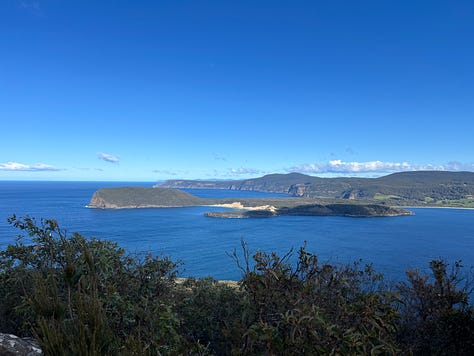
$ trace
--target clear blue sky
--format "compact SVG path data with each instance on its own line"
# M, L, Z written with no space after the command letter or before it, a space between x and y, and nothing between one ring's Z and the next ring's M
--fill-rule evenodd
M0 179L77 180L126 180L151 181L172 178L248 178L268 173L297 171L318 176L377 176L395 171L427 169L474 170L474 0L383 1L255 1L191 1L1 0L0 8Z

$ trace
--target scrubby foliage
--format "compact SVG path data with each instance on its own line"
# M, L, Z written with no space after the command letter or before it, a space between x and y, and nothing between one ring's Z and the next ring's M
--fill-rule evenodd
M38 340L47 355L89 355L116 354L123 351L139 354L172 351L179 342L180 336L176 330L177 320L172 309L176 264L166 258L160 259L155 257L133 258L114 242L88 239L76 233L68 239L55 220L44 220L39 227L33 218L19 220L14 217L9 221L31 237L31 243L24 243L25 237L20 237L15 245L9 245L0 255L0 278L2 295L0 324L4 332L20 333L31 332Z
M28 217L21 219L12 216L10 222L22 231L23 236L0 252L0 331L36 337L46 355L205 355L384 354L469 355L474 348L474 312L469 300L468 282L462 278L460 261L451 268L442 260L431 261L432 278L418 271L407 271L407 280L391 289L372 267L359 262L349 265L334 265L322 262L304 247L300 248L295 262L291 262L292 251L283 256L259 251L252 255L244 244L242 258L235 252L231 255L242 272L241 282L234 284L225 284L209 278L177 280L178 265L167 258L129 255L114 242L86 238L76 233L68 237L54 220L37 221Z
M395 300L395 294L384 288L381 275L375 273L370 265L362 267L357 263L350 266L336 266L319 262L317 256L308 252L304 247L299 250L296 268L288 262L290 253L283 257L258 251L253 257L256 265L250 270L247 256L244 278L241 282L245 297L247 326L242 354L368 354L394 354L397 349L394 336L396 328L397 314L393 307Z
M401 282L398 286L401 301L399 305L401 318L400 322L399 339L406 349L415 354L421 354L467 355L474 353L474 309L468 302L468 298L472 293L472 289L467 288L473 284L465 281L460 272L462 267L460 261L456 261L450 272L447 263L441 260L434 260L429 264L434 278L430 280L428 275L412 270L407 271L408 282Z

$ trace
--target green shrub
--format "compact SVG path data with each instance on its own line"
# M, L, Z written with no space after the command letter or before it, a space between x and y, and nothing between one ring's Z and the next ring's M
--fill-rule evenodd
M398 288L400 295L400 302L399 306L401 315L399 339L405 349L418 355L464 355L471 354L474 349L474 312L472 306L468 304L471 283L460 274L462 266L460 261L456 262L452 269L448 271L449 264L442 260L434 260L429 264L434 278L417 270L408 270L406 274L409 281L399 283Z
M29 236L30 240L25 241L25 237L21 235L15 245L10 245L0 255L0 280L2 289L1 314L2 325L11 325L9 331L21 334L30 333L35 336L46 354L56 355L67 354L97 355L101 354L134 353L138 354L169 353L180 346L181 338L176 330L179 323L173 311L174 281L177 273L176 264L166 258L161 259L148 255L143 258L127 256L116 243L94 239L87 239L76 233L68 239L55 220L45 220L38 224L31 218L18 219L12 216L10 222ZM11 317L14 323L8 324Z
M179 302L177 311L181 319L180 331L186 338L190 344L199 344L205 347L208 352L218 355L226 355L230 354L233 344L239 344L243 328L241 321L241 317L243 312L242 294L238 289L238 285L227 285L209 277L201 279L189 278L185 280L180 289L182 295L178 298Z
M394 308L395 295L384 287L381 275L375 273L371 267L360 268L358 263L351 266L335 266L319 262L316 256L310 253L304 247L299 250L296 267L289 263L291 252L282 257L258 251L253 257L255 264L253 268L249 267L248 251L244 253L245 263L240 263L234 252L234 256L244 273L244 277L241 282L244 293L246 331L244 335L243 345L237 352L241 354L271 354L279 355L302 354L394 354L397 350L395 335L397 314Z

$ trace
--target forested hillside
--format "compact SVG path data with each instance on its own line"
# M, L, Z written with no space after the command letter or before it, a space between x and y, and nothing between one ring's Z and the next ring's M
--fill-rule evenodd
M224 189L251 190L284 193L296 196L358 200L373 200L391 205L444 206L474 207L474 172L419 171L414 172L401 172L377 178L323 178L310 176L297 173L283 174L273 174L254 179L230 181L206 181L172 180L156 185L157 187L180 188L201 188Z

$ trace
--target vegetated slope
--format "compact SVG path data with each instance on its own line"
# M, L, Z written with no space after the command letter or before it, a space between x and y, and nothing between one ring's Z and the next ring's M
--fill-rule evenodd
M233 181L206 181L172 180L156 185L156 187L191 188L235 189L240 190L253 190L284 193L296 196L361 200L375 200L388 204L403 205L410 204L421 205L474 206L474 172L417 171L415 172L400 172L377 178L320 178L297 173L283 174L273 174L253 179Z
M298 173L291 173L287 174L270 174L262 177L244 180L209 181L193 180L168 180L153 187L172 188L222 189L239 190L246 190L285 193L296 196L310 196L307 193L310 187L317 187L320 194L311 196L328 197L331 198L338 197L338 193L351 187L350 181L358 179L356 178L320 178Z
M363 199L372 199L389 201L394 202L398 201L402 202L420 202L424 204L444 204L451 205L474 204L474 173L470 172L449 172L421 171L419 172L407 172L397 173L363 182L358 181L353 184L351 188L343 192L342 198Z
M100 189L94 193L88 205L89 207L104 208L129 208L152 207L194 206L204 204L205 199L198 198L188 193L178 190L159 188L133 187L121 187L119 188L104 188Z

